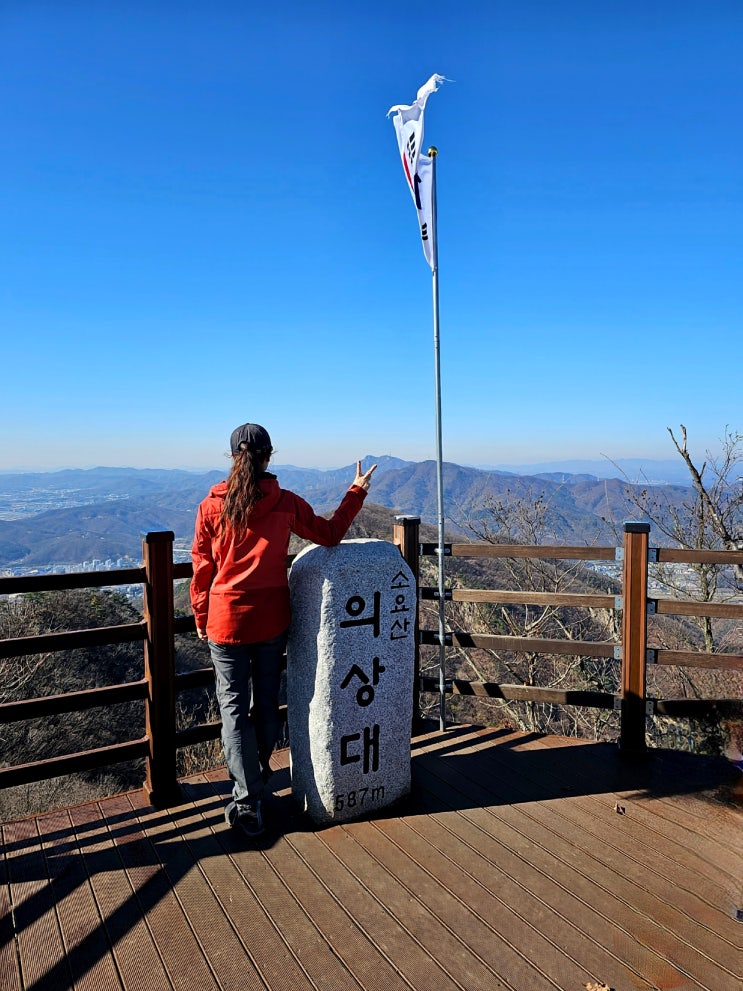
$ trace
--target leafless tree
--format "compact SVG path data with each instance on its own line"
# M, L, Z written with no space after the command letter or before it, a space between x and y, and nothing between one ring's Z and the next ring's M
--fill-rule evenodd
M697 497L696 517L700 534L711 531L726 550L743 550L743 479L740 474L743 469L743 435L726 427L723 442L722 454L716 458L707 453L707 459L698 470L688 450L686 429L683 423L680 427L682 435L678 441L670 427L668 431L677 450L688 468ZM734 565L733 569L737 580L743 590L743 565Z
M474 633L495 633L514 637L556 639L579 641L611 639L616 631L615 617L611 610L548 605L454 602L449 612L450 626ZM559 655L548 655L533 651L460 650L451 659L465 677L504 684L585 689L610 692L617 689L617 673L614 661ZM487 496L476 510L458 523L482 543L542 545L558 542L551 501L541 492L533 492L524 498L508 491L502 496ZM480 567L490 572L482 577L490 588L559 593L596 590L599 582L605 587L608 580L600 579L585 562L553 559L505 557ZM596 738L606 734L613 715L603 710L556 706L540 702L518 703L478 699L478 705L490 705L526 731L548 731ZM472 574L451 575L451 584L462 586L472 581Z
M43 666L49 654L35 654L12 658L0 658L0 703L8 702L24 697L29 686L33 684L35 674ZM36 617L33 605L25 596L15 596L0 601L0 639L11 639L31 635L35 632Z
M707 452L701 462L689 452L687 428L681 423L679 435L667 428L675 449L687 467L691 483L688 497L674 500L666 488L648 487L627 486L627 495L665 541L674 546L690 550L743 550L743 435L726 426L719 455ZM651 646L677 650L697 649L708 653L740 653L743 648L743 634L740 621L702 616L693 618L650 616L649 637ZM687 566L655 565L654 576L674 598L691 599L705 603L740 602L743 591L743 565L693 563ZM650 688L665 698L739 698L743 688L742 672L704 665L697 667L678 667L652 672ZM743 746L743 720L733 715L724 728L716 724L691 728L688 723L657 717L655 729L661 738L674 737L677 746L685 733L691 749L703 749L710 752L724 748L726 732L732 751Z
M627 495L642 515L674 546L690 550L743 550L743 484L740 477L743 466L743 435L726 428L722 443L722 454L715 456L708 452L700 465L689 453L686 427L681 425L681 437L677 438L672 429L668 428L674 446L688 468L692 485L688 499L673 500L665 488L628 486ZM743 590L743 566L738 564L728 568L717 564L695 563L684 569L672 565L658 566L654 575L675 596L695 599L702 602L718 602L736 598ZM728 624L717 622L708 617L699 617L697 622L704 639L704 649L709 653L725 649L725 642L733 632ZM693 584L688 581L689 571L696 577Z

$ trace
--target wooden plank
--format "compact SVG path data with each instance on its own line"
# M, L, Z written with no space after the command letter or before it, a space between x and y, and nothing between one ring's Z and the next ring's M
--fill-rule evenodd
M213 722L193 725L183 730L176 731L175 738L175 744L177 748L189 746L208 741L220 739L222 725L221 721L215 721Z
M406 934L419 945L429 960L428 973L405 974L416 989L457 987L468 990L477 991L494 985L498 976L439 919L434 911L424 904L411 892L400 886L390 874L356 841L347 827L333 827L322 832L321 839L328 849L389 913L399 931ZM534 972L535 990L546 985L539 980L538 973Z
M66 962L44 855L34 819L27 819L3 826L11 903L23 987L62 988L71 987L71 974Z
M699 651L694 652L688 651L675 651L659 648L654 653L655 663L662 665L671 665L734 670L743 670L743 655L737 654L710 654Z
M197 803L203 819L197 831L187 833L186 840L193 850L198 842L200 868L220 905L230 919L243 944L242 958L251 960L250 975L252 981L254 968L257 981L254 987L263 987L263 982L276 991L290 991L308 986L307 974L251 887L246 884L246 877L262 855L258 844L250 844L249 849L245 849L245 841L231 831L224 819L222 797L212 795L210 801ZM189 798L195 798L190 781L184 785Z
M82 572L54 575L13 576L0 578L0 595L21 594L36 592L67 590L83 588L106 587L142 583L145 579L144 569L140 568L117 569L106 571Z
M480 634L472 634L461 631L453 631L451 635L453 645L462 647L517 652L529 652L575 656L602 657L613 658L616 644L612 641L592 642L504 636ZM438 632L421 630L421 644L437 645Z
M538 763L527 763L514 786L515 790L522 789L526 800L518 807L543 828L556 834L548 846L566 862L568 858L560 853L567 848L574 862L601 883L611 883L611 890L629 904L658 921L682 939L693 926L695 935L692 941L697 949L715 959L730 961L737 930L724 889L717 887L715 901L704 903L695 887L685 888L687 873L684 867L672 860L668 842L663 853L653 845L648 849L646 828L635 820L632 806L627 803L621 816L614 811L617 804L612 793L564 799L553 802L528 802L529 792L538 784L537 777L551 773L553 762L570 767L565 755L547 748L539 741L529 741L527 747ZM497 774L508 773L507 761L502 760L494 747L493 754ZM674 891L673 900L668 899L669 889ZM658 870L661 863L665 873Z
M13 827L4 827L0 822L0 850L3 854L0 858L0 987L6 991L22 991L22 981L13 914L13 906L6 859L13 834Z
M142 700L147 697L147 684L145 680L102 687L0 704L0 724L45 717L65 713L88 710L92 708Z
M64 957L56 961L47 959L51 966L47 979L49 987L63 988L66 966L70 970L75 991L117 991L122 987L109 943L102 928L98 910L68 812L62 810L40 816L37 821L49 872L50 882L64 948Z
M636 846L635 854L626 848L611 858L598 841L592 844L583 836L591 829L572 828L568 823L561 831L576 844L587 848L586 863L593 857L615 866L622 878L618 891L631 879L626 900L640 907L682 940L688 940L695 950L705 954L714 953L721 965L734 970L734 947L739 936L735 913L740 894L741 858L725 858L724 847L717 843L709 845L712 858L716 855L717 863L706 863L699 845L682 832L679 845L670 842L664 825L645 813L640 816L631 796L597 795L581 802L586 808L586 820L593 826L597 817L603 817L609 843L616 842L618 836L626 837L627 847ZM645 890L661 902L661 909L649 908ZM669 881L659 877L658 864L661 859ZM554 808L543 803L537 809L536 817L544 815L544 810ZM563 766L566 759L555 753L556 760ZM620 817L614 810L618 804L623 813ZM668 900L668 891L674 891L674 899ZM549 764L543 770L549 774ZM640 866L634 866L634 861L640 861Z
M367 987L404 989L408 987L391 964L379 954L365 932L333 897L334 876L323 878L312 867L312 857L303 858L296 847L286 837L265 847L262 860L250 860L250 875L245 878L259 895L262 904L302 964L313 987L333 987L342 988Z
M392 922L383 907L374 901L368 891L331 855L318 837L310 832L292 832L286 836L286 844L321 884L326 894L318 904L317 918L322 919L322 926L325 937L361 987L375 991L404 991L412 986L403 975L407 967L400 961L410 953L415 957L419 947L403 947L400 957L391 950L401 945L400 933L391 929ZM295 897L301 897L303 903L310 898L304 884L299 892L294 882L294 874L281 873L283 877L291 877ZM310 903L305 909L313 910Z
M144 641L146 633L144 622L141 622L89 629L0 640L0 658L10 658L33 654L51 652L106 645Z
M652 750L646 763L625 765L615 747L609 744L597 744L586 741L568 741L564 738L545 736L523 742L523 749L545 748L552 752L552 759L539 765L558 785L574 794L604 794L607 800L604 818L614 822L614 805L632 801L631 823L636 823L641 833L637 840L652 859L658 851L671 859L688 878L693 890L698 890L695 875L703 877L716 886L711 899L716 906L729 899L731 879L729 865L721 860L721 845L717 832L709 829L697 837L671 817L658 818L658 801L675 794L679 805L694 800L694 793L704 783L719 779L719 770L711 774L706 760L687 753L676 768L666 767L665 755ZM730 814L737 821L743 814L731 809ZM732 826L733 832L738 835L738 827ZM714 822L710 811L709 824Z
M656 829L661 842L669 836L675 845L683 845L703 863L703 868L709 875L724 878L729 891L736 889L736 904L740 908L742 890L739 882L743 874L743 806L729 797L733 785L741 782L740 767L725 759L665 750L652 750L656 779L663 784L654 788L632 790L618 789L618 795L635 800L638 813L649 816ZM729 857L731 850L736 858L735 867L731 867Z
M484 870L479 885L472 884L460 870L460 885L455 884L456 869L443 862L441 853L414 831L401 829L401 821L393 817L378 824L360 824L346 827L356 840L409 892L430 908L467 951L479 957L498 978L512 987L535 988L552 988L555 976L578 987L585 986L591 975L589 971L575 965L562 954L556 954L553 973L547 973L544 954L555 956L556 947L545 940L538 940L534 931L517 923L515 915L486 893L500 880L492 871Z
M579 560L616 560L617 551L616 547L592 547L537 545L526 545L467 543L451 543L451 557L506 558L562 559ZM421 543L421 554L428 556L436 554L438 545L434 543Z
M724 759L692 755L669 751L660 751L655 758L658 765L658 776L670 785L657 793L640 797L643 806L651 806L654 813L662 818L659 828L665 833L672 826L682 826L689 841L696 849L702 844L709 852L709 860L728 872L731 878L739 882L743 875L743 807L715 800L721 786L731 780L740 780L740 770ZM737 858L734 867L725 862L726 851Z
M351 919L356 929L372 943L382 961L395 969L406 986L410 988L453 988L457 986L411 934L405 926L400 926L384 900L380 900L355 873L352 865L348 865L336 856L325 841L327 833L338 827L314 833L295 832L286 838L290 844L307 863L311 863L313 872L326 879L334 897Z
M400 977L396 964L387 961L336 895L337 876L317 870L314 856L308 857L292 842L295 836L304 838L307 822L291 799L289 788L280 789L280 783L288 780L288 750L273 753L271 763L276 775L271 781L278 793L268 792L264 798L264 818L269 832L258 844L263 860L256 858L252 843L238 844L239 853L233 855L244 876L244 880L254 891L266 914L281 933L307 974L308 987L336 986L342 988L360 986L381 991L410 988ZM223 770L208 771L205 776L213 787L220 803L228 797L229 785ZM353 900L354 904L364 893L360 888ZM244 865L238 861L246 845ZM234 842L227 833L230 848Z
M234 834L220 823L216 836L239 873L241 883L260 907L259 913L281 938L300 970L270 977L270 984L292 987L354 987L356 982L338 952L328 946L328 931L333 929L323 912L323 888L302 863L281 835L273 843L271 835L255 844L235 840ZM279 835L284 824L277 825L268 807L274 805L274 796L268 794L264 800L264 819L270 831L274 827ZM267 978L273 969L262 957L261 972ZM213 782L221 803L223 789L219 780Z
M482 796L482 804L486 806L488 794L496 796L496 804L465 815L483 825L483 815L496 819L499 839L506 842L511 851L525 859L530 866L546 873L566 890L577 896L588 911L602 916L608 920L618 919L621 926L632 934L642 958L648 953L658 953L668 968L688 974L704 988L726 987L734 973L705 952L712 946L717 952L723 944L715 934L695 936L702 949L690 944L683 917L673 906L637 890L622 877L621 872L604 868L596 858L576 849L560 832L559 828L545 830L519 805L510 805L502 795L504 787L502 772L488 771L488 759L482 759L475 765L460 760L456 775L459 789L466 788L471 802ZM437 775L446 769L446 762L439 761L434 767ZM518 770L514 768L510 787L521 778Z
M535 701L558 705L576 705L609 709L614 709L614 694L576 689L566 689L544 688L526 685L510 685L453 679L446 684L452 694L467 696L485 697L521 701ZM421 678L419 684L420 690L435 693L439 690L438 680L427 676Z
M140 825L152 844L176 900L181 907L186 925L198 944L212 976L211 981L225 991L262 991L265 987L240 935L229 916L230 903L222 904L209 883L208 874L202 867L212 857L227 861L222 851L215 843L211 833L205 826L202 811L205 794L213 800L206 803L207 808L214 808L213 792L202 776L194 776L183 789L196 799L166 813L156 811L144 804L142 793L133 793L128 797L137 809ZM241 890L232 872L233 896L241 897ZM229 863L222 863L221 867L229 868ZM207 989L212 986L205 977Z
M114 830L112 835L131 886L137 897L148 929L173 986L178 991L205 991L219 986L212 971L173 891L171 879L163 868L158 853L139 819L138 803L143 803L142 791L131 795L114 796L104 802L106 818L126 822L126 828ZM169 821L168 813L161 813L162 820Z
M665 715L677 718L718 718L723 715L729 714L734 716L740 712L741 699L720 699L712 700L691 698L689 699L654 699L648 700L652 705L652 714Z
M649 602L655 602L656 613L666 615L704 616L722 618L743 618L743 603L718 603L669 599L650 599Z
M574 594L531 591L517 592L506 590L494 590L453 588L452 593L452 601L475 602L486 602L498 604L535 604L561 606L614 609L616 605L616 597L612 595L590 594Z
M468 904L515 946L521 949L557 987L580 989L590 982L599 983L608 982L617 987L634 986L637 979L599 943L594 942L568 918L562 916L494 862L483 856L479 848L479 838L474 828L469 835L464 829L451 831L449 813L435 815L411 816L402 821L393 819L380 821L376 825L400 845L414 853L416 860L444 885ZM415 833L426 845L409 840L403 830Z
M535 769L534 774L530 776L528 768L533 765L527 763L524 767L519 769L515 790L522 793L527 797L531 797L527 787L531 776L535 782L535 792L541 796L545 795L542 779L546 776L551 776L551 765L544 766L543 753L539 758L539 763ZM575 760L573 756L569 761L562 755L555 753L556 766L564 770L568 776ZM535 748L541 748L543 745L540 739L533 740L526 736L524 743L519 748L530 752ZM581 751L590 755L597 750L605 750L605 748L597 748L595 744ZM558 829L557 833L572 836L572 832ZM629 825L632 821L622 817L622 823ZM508 771L505 766L499 777L504 777ZM543 804L548 808L554 808L556 803ZM692 761L695 759L692 755L685 755ZM661 844L653 844L651 848L655 849ZM602 759L597 758L597 768Z
M176 692L205 687L213 686L215 682L214 666L210 666L186 672L180 672L176 673L174 679Z
M609 787L614 789L603 796L609 801L598 801L590 794L591 784L607 769L606 751L602 746L583 741L588 746L587 757L575 753L566 757L562 738L546 736L533 743L555 752L554 762L550 764L557 779L578 791L584 781L586 795L576 805L585 815L582 821L588 833L600 828L610 833L609 845L617 845L621 855L635 858L650 870L662 873L670 871L680 887L717 906L724 904L729 910L730 872L725 858L732 850L738 858L743 857L743 810L702 798L688 789L695 786L688 771L681 782L676 771L665 775L661 769L652 775L665 783L662 792L647 784L652 773L638 767L634 791L627 786L632 781L631 772L625 773L623 784L618 777L610 780ZM617 830L615 804L622 808L627 801L633 801L632 816L640 831L642 839L635 837L623 843L624 832ZM714 863L701 861L697 852L692 853L695 843L694 830L711 845ZM684 829L669 841L664 816L674 828L683 823ZM656 751L651 751L651 762L659 759ZM569 765L573 776L566 774L565 765ZM739 873L743 876L743 864Z
M723 885L726 896L725 906L732 918L734 899L741 900L741 879L743 875L743 809L693 795L679 795L667 794L652 798L651 811L658 820L658 829L665 834L668 824L682 827L687 838L687 846L693 849L708 849L710 837L714 837L718 874L728 881Z
M743 564L743 551L721 550L700 550L665 548L657 548L657 560L661 563L704 563L726 565Z
M82 771L108 766L117 763L145 757L150 750L146 737L139 740L105 746L91 750L70 754L6 768L0 768L0 788L30 783Z
M555 916L576 929L577 935L570 936L567 946L574 947L583 939L581 959L585 967L595 975L596 983L607 983L616 988L654 988L643 979L643 973L651 970L656 974L677 978L677 987L688 987L682 976L653 951L635 949L634 941L619 918L606 911L598 898L592 904L585 901L571 884L565 885L553 877L552 864L543 858L543 864L535 867L523 844L512 845L507 824L498 820L476 795L468 795L468 789L463 790L455 772L440 766L441 762L428 761L416 767L416 779L422 789L421 800L438 823L443 824L452 835L509 878L507 884L523 892L517 904L526 908L542 932L549 937L549 924ZM437 763L444 776L436 772Z
M105 805L90 804L73 808L69 810L93 893L99 910L102 928L112 949L124 989L167 988L172 987L148 928L140 900L132 888L112 839L104 813ZM110 826L126 828L126 824L112 822Z

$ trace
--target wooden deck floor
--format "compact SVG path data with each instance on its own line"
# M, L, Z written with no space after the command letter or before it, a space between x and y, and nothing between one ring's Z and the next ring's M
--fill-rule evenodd
M215 989L369 989L573 991L590 988L741 991L743 931L743 811L715 800L715 792L729 775L722 763L683 755L656 755L646 766L622 763L614 746L461 727L414 742L413 794L384 817L316 830L298 813L291 801L287 768L278 771L267 811L274 828L259 844L240 843L225 826L221 810L229 787L221 773L187 779L184 804L165 812L146 807L139 792L4 825L0 883L0 988L4 991Z

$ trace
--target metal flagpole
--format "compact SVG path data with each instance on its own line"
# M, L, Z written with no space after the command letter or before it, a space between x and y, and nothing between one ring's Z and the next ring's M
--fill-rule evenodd
M438 627L439 649L439 723L441 731L446 727L446 717L445 624L445 577L444 560L445 548L443 494L443 462L442 439L439 314L438 271L437 203L436 184L436 162L438 151L436 147L431 147L427 152L432 161L431 216L432 234L432 277L436 419L437 490L438 528Z

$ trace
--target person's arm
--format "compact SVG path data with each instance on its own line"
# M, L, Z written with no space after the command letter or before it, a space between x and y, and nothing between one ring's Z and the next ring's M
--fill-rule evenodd
M208 613L209 594L215 571L215 565L212 555L211 536L204 525L201 507L199 507L196 523L194 541L192 548L193 576L190 588L190 596L198 637L203 640L207 639L206 629Z
M329 519L316 515L309 503L295 495L295 519L292 528L298 536L324 546L335 546L342 540L362 506L370 485L371 477L377 466L373 465L367 472L361 473L361 462L357 461L356 476L340 504Z

